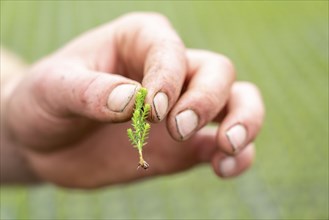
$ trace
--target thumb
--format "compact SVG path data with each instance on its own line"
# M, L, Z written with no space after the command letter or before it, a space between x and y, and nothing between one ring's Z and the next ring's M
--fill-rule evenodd
M140 84L127 78L113 74L92 71L77 67L70 67L61 65L61 68L43 67L37 66L31 70L31 74L24 77L16 87L14 91L8 100L6 107L8 113L6 117L6 123L13 138L24 145L32 147L37 150L45 150L62 146L79 138L81 134L89 128L89 120L79 120L82 119L89 119L101 122L119 122L128 120L133 110L135 93L139 89Z
M103 122L119 122L128 120L133 110L135 93L140 88L140 84L134 81L119 75L82 69L73 69L68 70L56 69L47 74L44 74L36 83L42 85L36 85L36 88L41 88L36 95L51 111L59 116L76 115Z

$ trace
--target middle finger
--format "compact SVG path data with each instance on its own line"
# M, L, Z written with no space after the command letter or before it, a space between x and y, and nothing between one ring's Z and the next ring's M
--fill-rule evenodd
M188 138L198 130L213 119L220 111L226 103L235 77L234 69L230 61L225 57L215 53L198 50L188 50L187 54L188 64L188 74L187 81L188 85L186 90L175 105L170 113L167 121L169 130L173 138L177 140L184 140Z

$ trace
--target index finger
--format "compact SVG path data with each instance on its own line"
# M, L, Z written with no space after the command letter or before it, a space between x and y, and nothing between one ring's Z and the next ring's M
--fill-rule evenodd
M166 18L161 15L152 13L135 13L127 16L119 22L115 38L117 47L118 58L121 62L122 68L130 78L140 81L143 76L142 85L148 89L148 95L146 100L152 107L151 120L155 122L162 120L177 100L180 94L185 79L187 62L186 63L185 46ZM136 72L144 73L136 76Z

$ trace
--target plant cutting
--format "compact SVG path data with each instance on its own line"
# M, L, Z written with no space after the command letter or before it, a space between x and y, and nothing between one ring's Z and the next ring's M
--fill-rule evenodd
M127 128L127 134L131 143L135 149L136 148L137 148L139 155L139 163L137 169L141 167L145 169L149 168L149 164L143 159L143 155L142 153L143 147L147 144L146 140L147 140L150 129L150 124L146 122L146 120L150 111L150 105L148 104L144 104L145 99L147 94L147 89L145 88L141 88L137 93L136 95L135 106L133 114L131 120L133 129L129 128L128 130Z

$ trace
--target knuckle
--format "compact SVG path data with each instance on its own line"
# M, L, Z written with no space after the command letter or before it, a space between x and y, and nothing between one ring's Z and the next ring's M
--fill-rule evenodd
M241 89L246 90L252 91L256 93L260 94L260 90L257 85L251 82L246 81L242 81L237 83L240 84Z
M141 24L146 24L153 23L159 25L159 21L161 25L163 23L169 24L170 23L168 18L164 15L160 13L156 12L133 12L125 15L124 14L124 19L127 19L129 23L129 21L137 21Z
M168 18L164 15L160 13L156 12L148 12L150 13L146 13L145 15L147 19L153 19L156 21L154 22L170 23Z
M95 108L96 107L100 107L100 98L98 93L96 93L99 82L100 80L101 82L100 75L98 75L93 78L91 78L87 80L84 82L79 82L81 83L77 92L77 97L81 106L87 108L88 106L91 107ZM72 91L73 93L76 91Z
M226 56L222 55L217 54L219 55L217 55L217 60L221 67L226 69L229 74L231 75L233 80L236 78L236 75L234 66L232 60Z
M120 19L118 25L119 29L118 33L128 33L132 34L134 40L131 46L134 46L135 42L141 41L148 42L156 42L161 44L165 46L167 45L174 46L176 44L181 46L182 44L178 36L175 35L171 24L168 18L160 13L152 12L137 12L131 13L126 15ZM131 27L127 30L122 32L122 27ZM117 36L121 36L120 34ZM167 42L172 41L174 42Z
M263 123L263 118L259 117L258 116L258 120L257 118L254 123L255 123L255 126L258 132L262 127Z
M217 96L213 93L210 93L206 91L195 91L191 96L193 97L194 103L194 104L199 111L200 111L200 115L202 116L201 120L203 120L206 122L212 119L219 111L221 107L220 101Z
M236 79L236 74L235 70L234 65L231 59L224 55L220 54L210 51L203 51L205 62L212 63L212 64L218 66L216 67L222 71L220 72L224 72L222 70L228 74L232 80L232 81Z
M257 100L259 104L258 110L257 113L259 116L260 122L262 123L264 119L265 115L265 107L263 101L263 100L260 89L259 88L256 84L246 81L241 81L243 82L239 82L235 83L239 86L235 86L234 88L239 88L240 90L235 92L238 92L242 94L247 92L254 96Z
M41 94L45 95L49 89L49 86L53 85L53 80L54 82L56 75L57 77L60 73L60 72L59 68L46 62L33 68L32 69L31 71L33 75L32 80L32 91L36 93L37 94Z
M245 114L241 117L241 121L243 121L248 125L246 126L250 126L254 132L255 131L257 133L259 132L263 124L263 117L261 115L253 113L254 112L250 112Z
M249 116L249 123L254 127L256 131L260 130L260 129L262 126L263 122L262 117L255 116L254 114L253 114Z

